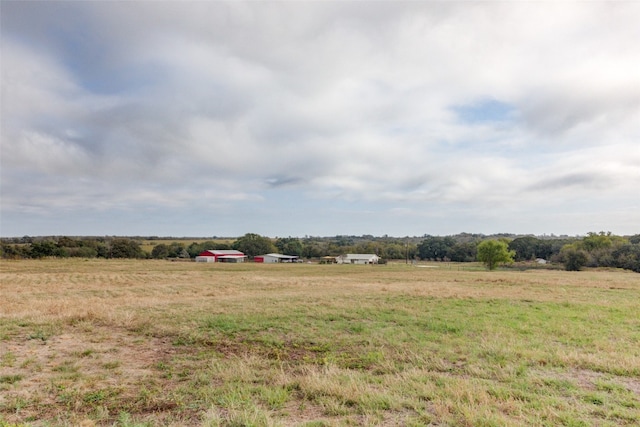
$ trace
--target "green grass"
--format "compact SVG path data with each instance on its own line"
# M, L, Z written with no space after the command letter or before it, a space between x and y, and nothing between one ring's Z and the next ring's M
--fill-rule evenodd
M611 426L640 424L640 284L640 275L616 271L589 271L578 273L559 271L462 271L454 269L419 269L401 265L375 266L309 266L203 265L144 261L113 263L105 261L84 269L76 264L68 265L77 283L55 291L46 286L47 277L38 277L42 285L31 284L34 298L49 295L51 302L34 313L24 311L20 292L9 287L9 301L16 301L15 312L3 322L1 344L13 348L0 357L0 423L43 422L52 426L88 423L113 426L173 425L238 426L446 425L479 426ZM105 301L116 298L113 310L104 311ZM47 387L27 388L30 381L39 381ZM64 270L50 280L64 282ZM17 270L35 264L11 264Z

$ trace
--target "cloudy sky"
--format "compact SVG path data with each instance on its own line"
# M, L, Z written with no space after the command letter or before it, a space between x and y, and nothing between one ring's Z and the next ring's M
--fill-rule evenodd
M640 2L470 2L304 1L298 2L128 1L46 2L1 0L1 235L102 235L235 236L250 232L271 236L362 234L401 236L482 233L584 234L592 230L634 235L640 228Z

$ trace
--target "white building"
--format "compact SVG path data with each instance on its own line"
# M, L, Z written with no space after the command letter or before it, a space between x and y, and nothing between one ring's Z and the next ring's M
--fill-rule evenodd
M274 263L293 262L298 262L299 256L285 255L274 253L264 255L254 257L254 262L261 263Z
M337 263L342 264L377 264L379 260L378 256L374 254L345 254L347 255L342 255L336 258Z

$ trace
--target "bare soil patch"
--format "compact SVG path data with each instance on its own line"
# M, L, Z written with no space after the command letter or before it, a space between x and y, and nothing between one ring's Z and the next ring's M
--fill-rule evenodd
M5 384L0 395L0 407L13 409L13 415L7 414L8 422L29 419L49 419L56 415L48 412L59 410L61 402L73 411L88 412L103 404L108 409L110 401L124 402L139 399L136 390L142 384L157 385L161 381L163 389L174 387L170 382L161 378L157 365L170 361L177 349L165 339L138 335L121 328L83 324L70 327L56 335L49 336L31 333L14 337L2 343L1 353L4 361L0 366L0 378L19 378L14 384ZM19 406L21 402L38 402L38 405ZM104 414L110 417L118 414Z

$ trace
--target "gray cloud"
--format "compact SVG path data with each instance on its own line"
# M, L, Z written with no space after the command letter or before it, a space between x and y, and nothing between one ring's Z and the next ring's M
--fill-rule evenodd
M2 2L2 209L6 212L59 210L91 207L101 212L144 206L190 211L195 205L243 209L251 202L275 213L284 193L312 206L319 199L327 209L334 203L362 204L364 211L395 212L396 203L419 215L435 207L465 221L492 204L507 208L516 199L523 218L546 201L542 192L561 199L564 190L602 201L619 210L638 202L629 192L640 184L638 142L640 135L640 53L638 49L640 5L634 3L544 4L450 4L423 2L267 3L237 2L78 2ZM487 100L497 100L509 110L496 121ZM473 121L457 113L473 107ZM18 234L28 224L11 223Z

